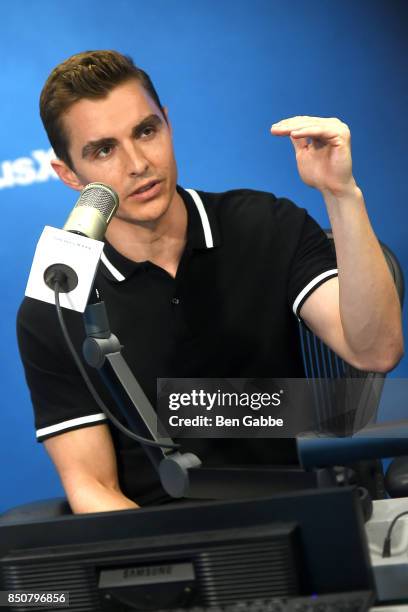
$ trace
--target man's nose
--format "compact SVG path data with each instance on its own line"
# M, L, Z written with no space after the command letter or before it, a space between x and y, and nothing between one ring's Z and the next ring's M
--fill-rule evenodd
M144 174L147 170L149 166L148 160L147 160L141 147L138 146L137 143L131 143L125 148L125 152L127 168L129 174L139 176Z

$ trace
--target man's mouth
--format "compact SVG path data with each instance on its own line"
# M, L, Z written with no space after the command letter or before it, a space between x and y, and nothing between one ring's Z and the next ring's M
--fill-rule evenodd
M161 186L161 181L157 180L153 180L144 184L130 194L130 197L138 200L139 201L145 201L154 197L160 192Z
M155 180L144 184L144 185L139 188L132 193L142 193L148 190L149 189L159 181Z

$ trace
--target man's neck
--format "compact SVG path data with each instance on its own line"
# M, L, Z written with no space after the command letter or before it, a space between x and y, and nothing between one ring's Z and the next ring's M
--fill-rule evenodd
M155 222L143 223L139 224L118 218L113 219L106 233L106 237L109 242L117 251L130 260L138 262L149 261L166 270L171 276L175 277L180 260L186 244L187 234L187 211L181 196L176 192L175 197L165 215Z

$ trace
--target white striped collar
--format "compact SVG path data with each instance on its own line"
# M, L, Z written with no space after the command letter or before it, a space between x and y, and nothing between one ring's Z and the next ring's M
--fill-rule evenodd
M196 206L201 219L202 227L204 234L205 244L207 248L213 248L214 244L213 236L207 212L199 195L195 190L191 189L185 189L191 196Z
M102 251L101 257L101 261L106 267L112 275L116 280L121 281L125 280L125 276L119 272L108 259L106 256L104 251Z

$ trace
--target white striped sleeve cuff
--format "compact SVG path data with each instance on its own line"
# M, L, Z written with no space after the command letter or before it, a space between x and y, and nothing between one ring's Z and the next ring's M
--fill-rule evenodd
M293 304L293 311L296 316L299 317L299 311L304 302L307 298L316 288L322 284L327 280L338 275L338 269L331 269L320 274L307 284L304 288L298 295L295 300Z
M57 424L42 428L37 430L36 433L37 440L43 439L53 434L54 434L73 429L78 428L91 424L107 420L107 419L104 413L100 413L72 419Z

